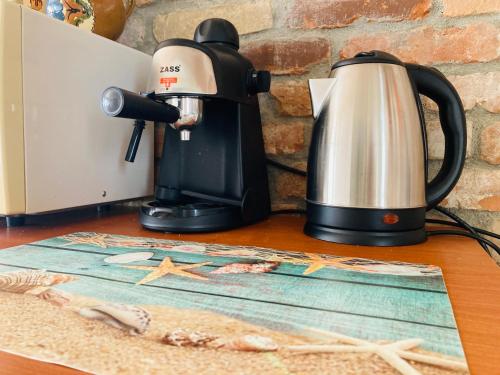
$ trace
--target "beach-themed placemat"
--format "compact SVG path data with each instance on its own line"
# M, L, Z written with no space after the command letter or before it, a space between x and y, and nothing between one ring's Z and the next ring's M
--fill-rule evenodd
M207 244L122 236L86 232L66 235L0 251L0 350L101 374L290 374L467 374L468 369L440 268L434 266L315 254L313 248L301 253L263 248Z

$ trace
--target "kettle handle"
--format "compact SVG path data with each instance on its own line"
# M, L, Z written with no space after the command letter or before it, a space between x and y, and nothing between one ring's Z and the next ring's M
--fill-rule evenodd
M427 210L431 209L447 196L456 184L461 174L465 162L466 146L466 121L463 106L460 98L456 90L443 74L436 69L414 64L406 64L409 75L414 82L416 86L418 93L430 98L438 105L441 126L445 139L445 144L444 159L441 167L434 179L427 184L426 192Z

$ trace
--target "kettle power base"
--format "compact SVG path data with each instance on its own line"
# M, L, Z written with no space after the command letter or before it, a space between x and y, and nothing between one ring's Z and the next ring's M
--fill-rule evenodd
M304 233L317 239L330 242L354 245L373 246L395 246L412 245L424 242L426 239L425 228L410 231L396 232L373 232L350 230L329 227L306 223L304 229Z
M312 237L325 241L355 245L378 246L398 246L418 244L426 241L425 224L426 207L399 209L387 209L340 207L329 206L307 201L307 221L303 232Z

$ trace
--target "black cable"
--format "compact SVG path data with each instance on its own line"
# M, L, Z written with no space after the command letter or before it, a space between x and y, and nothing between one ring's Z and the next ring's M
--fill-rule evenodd
M496 244L489 240L482 237L469 232L464 231L446 230L435 230L431 231L426 231L427 236L444 235L454 235L463 236L475 239L479 241L483 242L489 246L496 252L500 255L500 249ZM490 251L486 248L487 254L491 255Z
M465 221L451 212L441 207L437 206L434 209L444 215L455 221L456 222L450 222L445 220L431 219L426 219L426 222L448 225L464 229L465 231L438 230L434 231L428 231L426 235L430 236L442 234L445 235L460 235L475 239L486 252L490 255L492 255L488 247L489 246L500 255L500 248L493 242L481 236L480 233L489 236L500 239L500 235L487 231L483 229L474 227L470 225ZM297 175L303 176L307 176L307 172L281 163L277 161L267 158L267 163L272 166ZM297 209L297 210L292 209L290 210L278 210L270 213L273 215L284 214L305 214L304 210Z
M275 167L286 171L295 174L302 176L307 176L306 172L296 168L286 165L274 160L268 158L266 159L268 164Z
M488 251L488 249L487 245L483 242L482 241L483 237L480 236L478 232L475 231L473 227L472 227L466 222L462 219L456 215L440 206L437 206L433 208L442 214L447 216L458 223L459 224L461 224L463 228L467 230L471 233L478 237L479 238L476 238L481 247L487 251Z
M445 220L435 219L426 219L426 222L430 223L447 225L457 227L463 228L461 224L458 223ZM500 234L498 234L476 227L472 227L475 231L481 234L499 239L500 239Z
M454 214L450 211L442 207L438 206L437 205L434 209L444 215L447 216L459 224L464 228L468 230L477 235L477 233L474 233L475 231L473 227L469 225L466 221L462 219L458 216Z
M281 210L271 211L271 215L290 214L297 214L302 215L306 213L306 211L302 209L283 209Z
M306 172L290 166L281 163L271 159L267 158L267 163L270 165L288 172L302 176L307 176ZM281 210L271 211L271 215L292 214L297 214L302 215L306 213L306 211L302 209L283 209Z

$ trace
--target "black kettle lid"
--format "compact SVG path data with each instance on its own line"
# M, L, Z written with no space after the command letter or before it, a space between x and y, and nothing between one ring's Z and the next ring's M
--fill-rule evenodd
M224 19L218 18L213 18L202 21L195 30L194 39L195 41L201 43L219 43L227 45L237 50L239 49L239 35L234 25L230 22Z
M332 66L332 70L340 67L354 64L375 63L379 63L394 64L404 66L404 63L396 57L388 53L381 51L375 50L367 52L361 52L357 54L352 58L346 59L339 61Z

